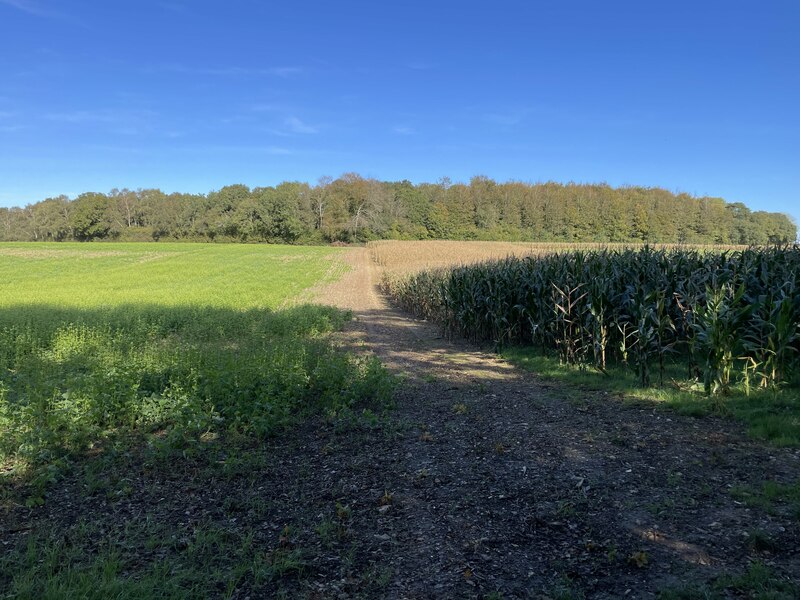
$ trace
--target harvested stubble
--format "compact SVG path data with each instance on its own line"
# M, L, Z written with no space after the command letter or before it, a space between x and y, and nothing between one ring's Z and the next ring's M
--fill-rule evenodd
M644 246L635 244L539 242L469 241L438 240L408 241L385 240L369 242L367 246L372 260L384 269L384 273L392 274L417 272L423 270L468 265L511 257L542 256L557 253L577 251L638 249ZM684 248L704 251L743 250L744 246L725 246L660 244L649 247L659 249L669 249Z

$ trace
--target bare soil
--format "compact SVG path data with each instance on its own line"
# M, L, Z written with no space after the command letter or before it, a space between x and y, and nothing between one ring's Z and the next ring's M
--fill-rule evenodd
M303 565L254 589L246 579L232 597L385 598L655 598L661 590L694 582L710 582L723 573L742 573L756 560L766 563L778 576L800 581L800 521L778 504L772 511L748 506L731 493L736 486L760 487L766 479L789 484L800 478L800 453L796 450L771 448L748 438L737 424L724 419L684 417L648 406L634 405L603 393L589 393L542 381L471 345L444 340L433 326L407 317L390 307L375 289L379 271L363 248L353 248L345 256L354 268L336 283L320 291L318 300L353 310L354 318L340 342L355 351L374 354L401 379L393 409L385 420L356 420L348 425L324 419L306 424L290 435L266 441L253 465L225 476L188 460L179 467L157 469L132 457L126 470L126 495L120 499L98 494L88 499L81 479L62 481L41 509L16 509L5 529L5 542L12 543L30 526L66 529L81 515L108 531L145 519L168 524L190 538L193 528L210 523L235 535L253 534L253 543L268 552L297 551ZM769 538L769 544L752 544L754 530ZM159 560L143 551L141 561Z

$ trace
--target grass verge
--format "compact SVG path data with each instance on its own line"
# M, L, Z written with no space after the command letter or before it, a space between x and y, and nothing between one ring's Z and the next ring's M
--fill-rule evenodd
M780 447L800 447L800 391L795 387L788 387L778 390L759 390L746 394L741 389L735 389L727 396L721 398L706 396L702 391L702 385L689 385L685 383L687 370L684 365L673 363L667 366L663 386L641 387L634 373L623 367L613 367L608 369L605 374L594 369L577 367L561 364L558 359L531 348L513 347L503 351L502 356L511 362L546 379L562 382L581 390L607 392L625 400L651 403L656 406L669 408L681 414L699 416L714 414L732 417L745 424L750 435Z
M662 590L658 597L659 600L722 600L733 597L750 598L761 600L793 600L800 597L800 587L794 582L780 576L762 562L753 562L745 572L737 575L726 574L719 577L710 585L688 585Z

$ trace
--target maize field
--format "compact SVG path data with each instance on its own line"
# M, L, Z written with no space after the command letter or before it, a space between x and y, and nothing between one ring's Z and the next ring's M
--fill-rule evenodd
M525 257L511 256L500 260L384 277L383 290L402 309L439 324L447 336L457 335L479 342L489 341L500 347L511 345L534 346L557 355L564 364L592 366L603 371L611 364L624 364L634 370L643 386L664 382L665 364L679 355L690 379L701 382L706 393L722 394L739 385L747 392L754 387L775 387L792 380L797 371L800 342L800 246L710 251L697 248L626 248L582 249Z

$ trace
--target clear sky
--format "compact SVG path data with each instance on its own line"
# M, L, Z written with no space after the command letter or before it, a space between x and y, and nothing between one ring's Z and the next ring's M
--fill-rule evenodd
M385 180L434 181L444 176L463 181L479 173L501 180L602 182L654 186L745 202L750 208L785 212L800 218L800 1L674 0L667 2L627 1L429 1L95 0L0 0L0 205L20 205L53 195L155 186L167 191L206 192L228 184L269 185L285 180L312 181L350 171Z

